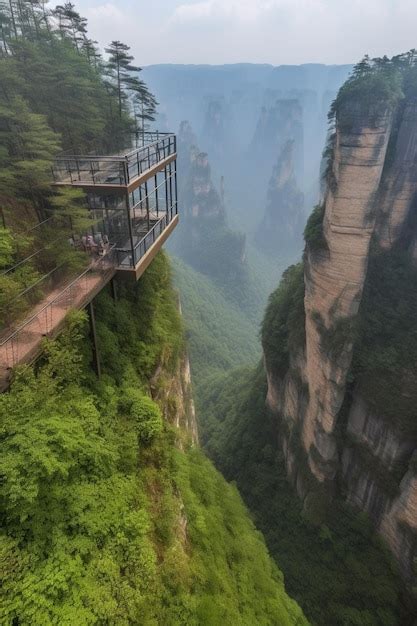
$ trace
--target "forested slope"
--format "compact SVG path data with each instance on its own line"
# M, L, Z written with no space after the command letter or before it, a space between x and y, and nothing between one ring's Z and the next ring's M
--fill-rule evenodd
M192 446L187 433L173 428L182 399L163 393L177 373L184 343L175 294L170 287L170 270L164 256L160 254L136 287L119 285L120 299L116 302L104 291L96 301L97 325L104 373L99 382L90 368L91 349L84 313L73 313L62 336L56 342L45 341L45 357L38 366L18 369L11 392L0 397L0 424L2 452L0 464L2 529L0 537L1 622L38 625L55 624L216 624L223 622L250 626L254 624L300 625L307 623L296 604L285 593L281 573L269 557L260 534L255 529L235 488L228 484L196 447Z
M206 381L209 376L227 371L235 367L250 363L256 363L260 355L261 347L257 337L256 324L251 320L232 302L228 301L215 283L209 278L198 272L176 257L171 260L173 264L175 285L180 294L181 304L186 326L187 342L189 350L194 384L198 386Z
M42 3L22 1L0 4L0 329L19 319L59 282L80 272L88 262L86 256L68 246L69 236L82 234L94 224L92 215L88 213L82 192L75 189L54 187L52 173L53 159L62 151L70 151L74 154L93 153L109 154L131 145L131 131L141 127L152 114L154 99L138 76L139 68L133 65L128 46L116 41L110 44L106 61L100 54L94 42L88 36L86 20L77 13L69 2L47 12Z

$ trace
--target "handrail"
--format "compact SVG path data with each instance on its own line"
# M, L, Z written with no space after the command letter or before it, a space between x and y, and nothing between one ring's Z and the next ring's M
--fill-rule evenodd
M96 155L88 154L78 154L62 152L54 158L55 161L82 160L90 161L91 160L95 161L100 160L106 161L106 160L123 162L126 158L135 154L142 150L146 150L151 147L160 144L167 139L176 136L175 133L165 133L163 137L151 142L130 150L122 154L110 155L94 154ZM158 134L163 135L163 132Z
M76 277L76 278L63 288L59 295L52 299L47 301L45 305L40 309L31 317L26 319L20 326L15 329L13 333L9 335L2 341L0 341L0 348L14 338L27 326L32 322L49 307L57 302L61 298L63 293L68 290L93 269L94 269L115 250L115 246L112 246L107 253L96 262L91 264L87 269Z
M97 186L109 184L119 186L127 186L155 165L174 155L176 151L176 134L170 133L163 137L157 136L156 140L147 144L134 148L121 155L74 155L66 154L57 156L52 167L52 173L56 184L77 184L93 186Z
M165 137L162 140L158 139L155 141L150 143L131 150L128 154L127 152L125 156L127 158L134 155L140 151L143 150L147 150L153 146L157 146L160 144L163 146L168 144L164 144L165 140L175 136L175 134L170 134ZM171 145L169 141L168 146Z

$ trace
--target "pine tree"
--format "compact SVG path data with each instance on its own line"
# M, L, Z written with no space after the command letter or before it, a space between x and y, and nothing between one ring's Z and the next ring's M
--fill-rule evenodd
M154 95L149 90L146 84L142 81L136 78L131 83L129 89L132 94L133 109L136 125L136 130L144 133L147 129L147 122L155 121L156 110L158 103Z
M123 108L127 101L129 89L135 88L136 84L134 75L141 71L141 68L132 65L133 57L129 53L130 47L119 41L113 41L105 51L109 56L107 64L108 72L109 76L117 94L119 106L119 116L122 117L123 112Z
M68 2L63 5L57 5L52 14L57 18L59 31L62 37L68 37L73 43L78 52L80 50L87 33L87 20L81 16L75 9L75 4Z
M14 96L9 102L0 104L0 197L11 199L15 198L32 203L40 219L44 219L45 197L50 193L51 173L51 167L54 157L60 148L59 138L48 126L44 116L30 112L29 107L20 96Z
M354 80L365 75L370 73L372 69L371 61L369 55L365 55L362 60L355 65L352 71L352 76L351 74L350 80Z

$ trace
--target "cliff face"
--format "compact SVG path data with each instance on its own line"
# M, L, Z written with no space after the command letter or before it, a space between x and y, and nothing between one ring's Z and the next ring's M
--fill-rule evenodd
M283 146L273 171L269 184L265 214L256 234L256 242L261 250L272 255L292 254L301 248L302 233L304 225L304 195L298 187L294 169L294 141L290 140Z
M417 106L414 99L406 98L391 106L374 106L351 101L338 111L335 133L331 140L325 197L307 225L304 264L304 285L305 341L290 347L286 371L277 371L269 355L265 358L268 377L268 407L278 416L281 440L290 477L306 507L319 494L338 495L367 512L397 558L407 581L415 581L414 561L417 555L417 417L409 405L413 403L417 384L416 371L412 358L392 372L389 354L395 354L398 344L395 333L400 333L404 311L415 303L416 293L412 291L395 296L396 281L391 260L400 254L411 277L415 276L415 233L417 178ZM387 298L388 305L380 311L369 295L378 279L374 258L382 259L381 266L389 277L374 298ZM379 349L372 354L366 346L370 334L377 336ZM383 395L390 397L384 407ZM358 339L357 328L364 329ZM388 311L394 300L393 311Z
M199 443L197 422L194 401L192 391L192 386L190 364L188 355L185 350L179 359L175 371L167 376L162 367L158 368L151 382L152 397L163 409L165 419L180 430L186 433L190 441L196 445Z

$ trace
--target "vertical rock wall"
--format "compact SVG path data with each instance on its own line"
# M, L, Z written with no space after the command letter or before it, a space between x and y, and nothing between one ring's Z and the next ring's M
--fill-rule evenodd
M308 452L313 445L319 453L313 458L310 454L309 460L312 471L321 480L333 477L335 469L333 464L336 447L333 438L336 418L343 402L346 379L351 360L352 344L346 343L337 355L323 348L323 333L330 331L338 319L351 318L357 314L366 275L368 252L374 225L373 208L381 179L392 122L391 114L384 114L372 122L358 109L349 131L337 132L335 140L332 179L326 196L323 227L327 248L321 251L308 253L306 259L306 358L305 375L309 388L309 401L303 427L303 445ZM332 467L326 468L328 461Z
M281 440L287 464L288 473L302 499L319 484L329 492L337 491L356 507L366 510L397 558L406 579L411 583L416 577L414 562L417 556L417 442L414 436L403 432L395 419L390 422L374 411L367 400L366 391L356 380L354 388L348 388L347 379L351 365L354 346L348 331L350 322L357 316L366 279L371 242L388 251L397 243L416 254L417 224L417 102L402 100L393 112L361 111L360 107L349 110L349 123L336 129L323 209L322 240L319 246L307 246L305 257L305 288L306 340L304 348L290 355L290 367L283 380L268 370L268 405L279 419Z

